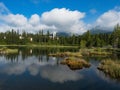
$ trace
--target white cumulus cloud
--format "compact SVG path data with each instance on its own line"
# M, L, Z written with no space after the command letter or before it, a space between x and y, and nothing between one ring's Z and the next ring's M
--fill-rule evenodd
M40 24L40 19L39 15L35 14L34 15L33 14L29 20L29 23L35 26L39 24Z
M96 22L96 26L99 26L100 28L106 30L104 29L109 30L111 30L109 31L113 30L114 26L119 23L120 25L120 11L114 10L110 10L106 12L99 17Z
M0 16L0 20L1 20L8 25L16 27L23 26L27 24L27 18L24 16L19 14L13 15L15 14L8 14L10 15L6 15Z
M0 3L0 32L4 32L10 29L13 29L18 30L18 29L22 30L26 30L28 32L36 32L40 30L44 30L45 31L50 30L50 32L55 32L53 31L59 32L63 32L76 33L80 33L80 34L86 31L87 30L86 25L82 20L85 16L85 13L77 11L78 10L72 11L71 10L64 8L60 8L62 9L57 8L53 9L50 11L45 12L40 15L36 14L31 15L30 19L25 16L21 14L14 14L10 13L6 6L2 3ZM3 12L5 12L8 14L3 14Z
M94 25L88 24L85 23L83 19L85 18L85 15L86 13L78 11L79 10L74 10L74 11L64 8L55 8L49 11L44 12L40 15L36 14L31 15L30 19L22 14L14 14L10 12L8 8L3 4L5 3L0 3L0 32L5 32L5 31L13 29L18 30L25 30L27 32L38 32L40 30L44 30L46 32L48 29L51 32L61 32L74 33L81 34L85 32L89 29L90 29L95 26L97 26L101 29L106 30L113 30L114 26L118 23L120 23L120 10L118 6L113 9L103 13L103 14L99 16L97 20L96 20ZM97 12L96 9L91 9L91 11L90 12L94 14Z
M85 24L82 20L85 16L85 13L80 12L76 10L77 11L71 11L68 9L64 8L60 9L56 8L52 10L44 13L42 14L41 19L43 23L50 26L53 25L58 29L55 30L59 31L70 32L74 33L78 33L85 32L86 31Z

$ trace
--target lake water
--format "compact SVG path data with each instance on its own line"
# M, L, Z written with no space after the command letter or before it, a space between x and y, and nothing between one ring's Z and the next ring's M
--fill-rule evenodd
M85 68L80 70L76 70L74 71L68 68L70 67L63 65L61 65L59 64L62 59L63 61L63 58L59 57L50 57L49 58L48 53L54 53L58 51L78 51L75 49L66 49L46 48L34 48L36 49L30 48L19 48L19 53L15 54L0 55L0 90L120 90L120 84L119 79L117 80L112 79L104 74L104 73L98 70L97 67L100 62L100 60L98 60L102 58L85 58L91 63L91 67L89 68Z

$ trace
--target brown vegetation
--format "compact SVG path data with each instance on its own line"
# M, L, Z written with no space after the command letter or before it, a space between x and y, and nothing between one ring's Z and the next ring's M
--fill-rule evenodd
M115 60L107 59L108 60L103 60L98 67L98 69L102 71L106 74L113 78L120 78L120 61L119 60Z
M80 52L61 52L63 53L50 54L49 55L49 56L53 56L66 57L82 57L82 56Z
M67 58L62 61L61 60L61 64L66 65L68 65L69 68L73 70L75 70L85 68L89 68L90 66L90 64L86 61L82 59L78 59L74 57L71 57Z

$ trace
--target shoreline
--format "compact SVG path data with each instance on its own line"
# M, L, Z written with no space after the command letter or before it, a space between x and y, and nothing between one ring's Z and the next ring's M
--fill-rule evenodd
M63 47L68 48L79 48L79 46L71 46L67 45L69 46L65 45L35 45L31 44L33 45L0 45L0 47L9 46L13 47L11 46L15 47L13 46L18 47L16 46L21 47L28 47L26 46L31 47L52 47L65 48Z

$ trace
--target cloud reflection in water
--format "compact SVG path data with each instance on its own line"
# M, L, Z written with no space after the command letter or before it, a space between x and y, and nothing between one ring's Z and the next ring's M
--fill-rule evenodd
M0 68L1 68L0 72L1 74L12 75L21 75L25 73L27 71L29 71L30 75L35 76L39 76L39 74L41 78L47 79L52 82L56 82L63 83L69 81L76 81L84 77L78 72L70 70L67 66L59 65L56 64L56 61L54 57L54 61L51 57L49 61L44 60L40 61L42 62L38 61L35 57L31 57L29 58L23 62L21 61L20 63L20 60L18 64L17 62L15 63L10 63L12 62L7 63L3 63L2 67L1 65Z

